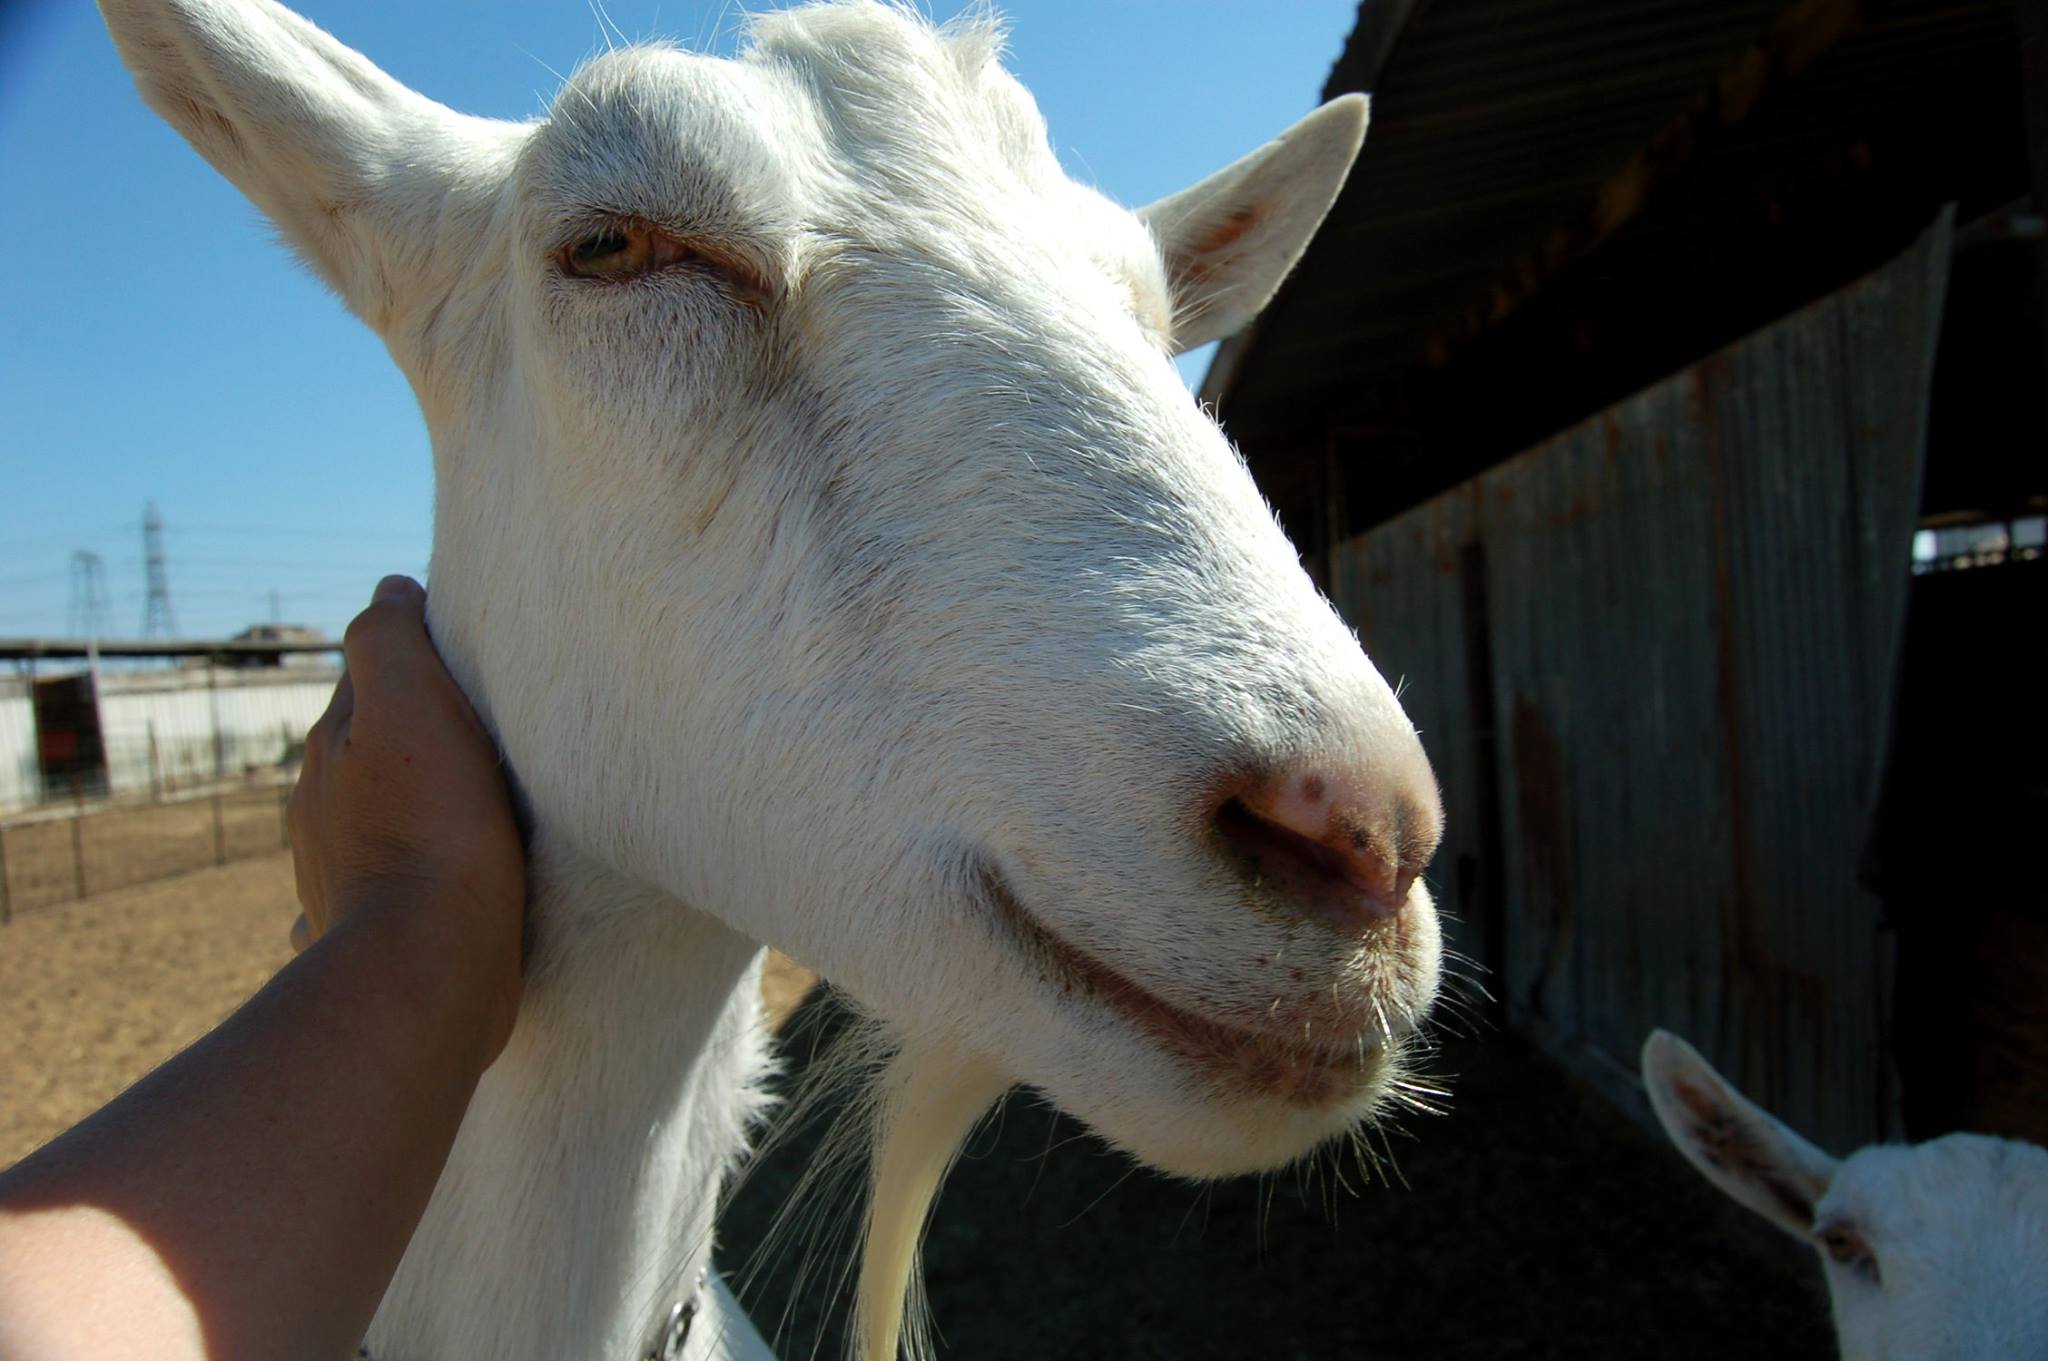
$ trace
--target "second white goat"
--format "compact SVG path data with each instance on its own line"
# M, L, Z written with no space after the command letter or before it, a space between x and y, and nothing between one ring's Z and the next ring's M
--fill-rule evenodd
M2024 1142L1956 1133L1920 1145L1870 1145L1839 1161L1826 1154L1739 1093L1686 1042L1660 1029L1649 1037L1642 1054L1642 1073L1655 1114L1681 1153L1718 1189L1816 1250L1825 1271L1843 1361L2038 1361L2048 1360L2048 1150Z

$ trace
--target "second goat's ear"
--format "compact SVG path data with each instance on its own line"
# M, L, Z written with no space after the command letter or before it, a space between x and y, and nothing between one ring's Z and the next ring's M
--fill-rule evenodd
M1277 139L1197 184L1140 210L1164 255L1173 295L1175 351L1180 353L1240 330L1266 305L1308 245L1337 196L1361 146L1367 122L1367 99L1354 93L1334 100L1311 113Z
M432 258L452 193L465 186L494 188L525 130L521 126L462 116L416 93L300 16L267 0L102 0L102 15L145 100L272 220L290 242L367 322L382 331L392 323L394 310L433 291L426 272L459 264Z
M1670 1139L1689 1162L1724 1193L1791 1234L1807 1240L1813 1227L1814 1209L1835 1176L1839 1163L1744 1097L1681 1038L1658 1029L1645 1041L1641 1073L1655 1114Z

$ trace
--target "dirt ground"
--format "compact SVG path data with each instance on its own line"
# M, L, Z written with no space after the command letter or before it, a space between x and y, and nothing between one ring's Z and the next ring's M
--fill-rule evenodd
M1399 1174L1368 1181L1350 1166L1348 1191L1327 1173L1194 1187L1139 1172L1024 1095L974 1142L941 1199L925 1254L942 1355L984 1361L1055 1356L1123 1361L1374 1361L1545 1358L1725 1361L1727 1356L1821 1360L1832 1355L1817 1271L1804 1250L1716 1195L1663 1147L1515 1039L1498 1035L1449 1042L1437 1068L1457 1076L1450 1115L1410 1118L1389 1142ZM11 1162L104 1101L227 1013L285 960L293 902L288 855L274 854L20 916L0 932L0 1166ZM814 1141L802 1132L756 1168L725 1218L719 1257L757 1319L789 1358L838 1356L832 1316L814 1287L791 1296L791 1267L746 1271L768 1219L809 1157ZM782 1005L801 995L804 979L781 972L772 987ZM828 1254L815 1268L828 1280L836 1266Z
M287 933L296 911L289 854L276 853L21 914L0 931L0 1165L9 1165L113 1096L223 1018L290 957Z
M108 1100L220 1021L290 958L288 931L297 910L289 853L273 853L22 914L0 932L0 1167L8 1166ZM781 956L771 956L763 993L772 1018L785 1018L801 1003L816 977ZM152 837L137 846L146 857L162 844Z

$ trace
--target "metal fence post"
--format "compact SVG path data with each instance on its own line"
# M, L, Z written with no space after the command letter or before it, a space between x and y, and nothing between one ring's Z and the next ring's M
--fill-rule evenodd
M163 776L156 722L151 718L147 723L148 750L152 801L161 802L163 795Z
M217 683L217 658L209 656L207 666L207 680L214 759L214 772L213 777L216 782L224 778L225 770L225 756L220 721L220 713Z
M75 897L81 901L86 895L86 878L82 839L82 828L84 815L83 802L83 781L74 776L73 788L74 810L72 821L72 842L74 857L75 887Z
M50 791L40 752L42 717L40 709L36 702L36 661L32 656L24 660L23 665L31 708L31 719L38 745L38 756L35 766L35 798L38 804L50 800Z
M216 866L224 865L226 861L224 832L222 795L217 787L211 798L216 859Z

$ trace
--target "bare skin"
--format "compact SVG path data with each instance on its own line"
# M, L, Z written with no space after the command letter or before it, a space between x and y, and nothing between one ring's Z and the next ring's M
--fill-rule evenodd
M76 1361L140 1357L332 1361L352 1355L423 1211L479 1077L504 1047L518 1007L525 886L523 851L493 743L432 651L418 584L388 577L346 635L347 672L312 735L289 815L302 916L292 933L300 955L229 1019L101 1110L0 1177L0 1361Z

